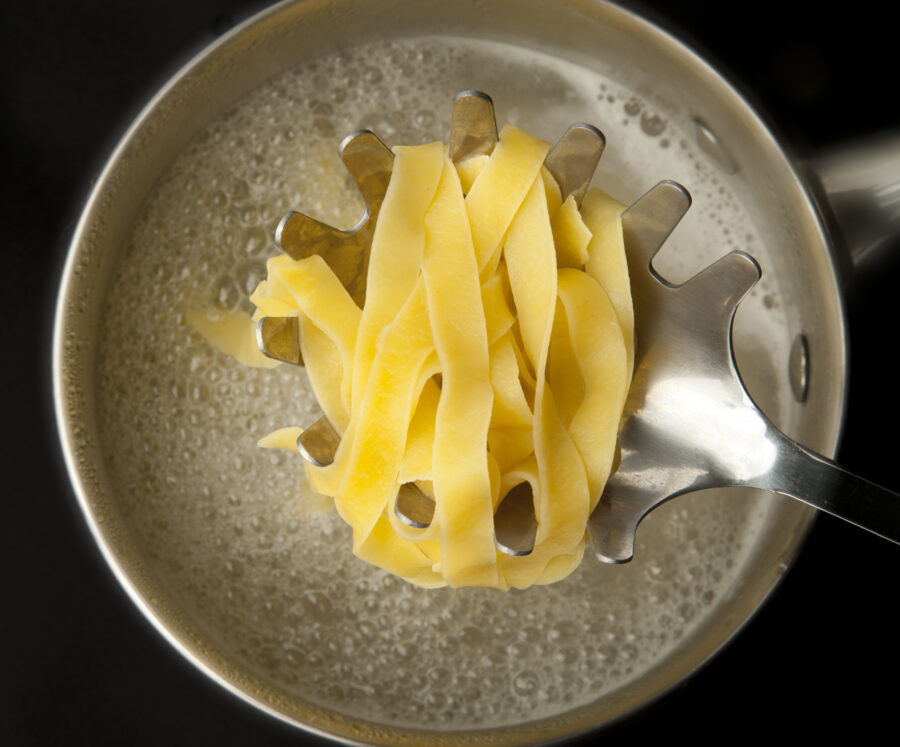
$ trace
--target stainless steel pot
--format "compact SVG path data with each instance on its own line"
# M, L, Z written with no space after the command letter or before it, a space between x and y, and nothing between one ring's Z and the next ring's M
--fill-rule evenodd
M408 4L394 1L377 4L343 2L284 4L264 13L219 42L188 66L149 104L112 157L87 206L72 245L58 305L54 366L58 417L70 472L89 522L107 558L135 602L176 647L217 680L261 708L308 728L349 740L394 741L401 739L458 742L461 734L436 732L421 724L409 727L317 704L317 693L298 693L260 673L233 644L218 637L214 624L184 595L160 558L152 556L110 473L108 440L98 408L97 355L107 287L158 178L208 124L278 71L375 39L429 35L499 40L536 57L567 60L570 85L578 70L598 73L633 93L640 104L631 127L661 119L688 144L682 148L738 200L742 214L755 229L777 283L771 294L781 313L784 355L753 368L760 351L750 341L743 354L755 391L785 431L825 454L835 451L843 408L846 345L839 277L830 233L810 189L756 115L717 73L666 34L621 10L598 3L478 2ZM709 604L687 637L635 679L598 698L526 723L492 726L466 735L471 739L518 743L573 734L621 716L665 691L716 652L757 608L789 565L810 522L810 512L791 504L767 502L760 531L742 559L742 570L729 592ZM613 161L604 178L627 199L649 185L646 166L630 168L611 140ZM561 122L546 112L523 112L504 102L504 94L518 101L524 93L514 87L494 93L501 109L549 132ZM808 383L790 372L789 350L799 334L806 339ZM846 170L826 172L825 183L835 189ZM556 81L534 81L537 90L552 91ZM566 96L549 99L553 106L566 107ZM686 269L673 259L672 272ZM654 176L682 178L679 174L660 173ZM490 77L491 70L470 73Z

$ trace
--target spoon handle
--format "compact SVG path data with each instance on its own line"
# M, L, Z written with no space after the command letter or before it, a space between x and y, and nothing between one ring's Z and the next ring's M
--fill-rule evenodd
M894 542L900 544L900 494L894 492L851 473L832 461L800 445L779 432L779 456L777 464L769 473L748 481L748 485L785 494Z

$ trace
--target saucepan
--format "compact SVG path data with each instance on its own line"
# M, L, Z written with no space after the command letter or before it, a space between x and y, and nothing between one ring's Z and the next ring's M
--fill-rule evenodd
M348 531L303 482L300 463L257 449L254 441L279 426L311 423L317 412L299 371L246 369L210 347L189 323L192 312L240 312L262 272L279 217L294 208L350 227L362 211L334 152L344 134L368 126L391 145L445 137L454 93L467 88L492 94L499 118L553 142L572 122L587 121L603 129L608 143L594 183L627 203L662 179L675 179L691 191L694 205L657 260L658 272L678 283L734 247L756 256L764 276L735 318L735 354L748 390L770 418L791 437L830 457L837 447L845 402L847 339L842 284L851 248L861 253L877 245L890 229L892 165L879 150L801 172L746 101L710 66L669 34L625 10L596 0L381 0L308 0L278 4L236 28L189 63L148 104L108 160L73 236L58 301L53 366L59 431L74 489L102 553L137 606L172 644L211 678L260 709L304 729L350 743L523 744L569 737L612 722L671 689L722 648L765 600L795 558L815 513L800 503L754 491L710 491L678 498L648 517L639 529L634 562L611 568L588 558L571 577L555 585L511 592L415 589L352 558Z

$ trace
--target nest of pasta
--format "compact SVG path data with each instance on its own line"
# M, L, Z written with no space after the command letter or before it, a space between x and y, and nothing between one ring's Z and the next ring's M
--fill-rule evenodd
M378 218L369 257L365 306L360 309L321 256L296 261L283 254L268 261L268 276L252 297L258 316L297 314L300 322L302 357L322 411L342 437L333 463L325 467L306 465L308 479L318 492L333 497L336 511L352 528L354 554L421 587L476 585L507 588L557 581L571 572L583 558L587 519L599 499L613 463L617 431L633 364L633 315L620 220L622 205L597 189L587 193L580 210L571 196L565 199L543 163L550 145L508 125L490 156L474 156L455 165L442 143L396 148L390 184ZM522 483L530 484L538 526L533 552L519 558L498 552L494 543L494 513L505 496ZM429 527L417 529L398 521L393 508L401 484L415 483L436 505ZM284 435L273 434L263 445L284 443Z

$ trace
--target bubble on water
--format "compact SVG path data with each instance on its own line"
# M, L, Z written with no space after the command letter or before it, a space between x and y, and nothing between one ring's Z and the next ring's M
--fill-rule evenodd
M239 264L234 271L234 275L238 289L246 296L251 295L261 281L265 279L266 275L266 268L265 263L261 260L249 260Z
M223 311L232 311L236 309L241 299L241 294L239 289L233 278L229 275L222 275L216 282L213 287L213 300L216 307Z
M522 696L528 696L536 694L540 687L540 682L538 677L533 671L525 670L516 675L513 681L513 688L516 694Z
M639 114L643 107L642 102L637 97L632 97L625 103L624 108L625 112L631 116L635 116Z
M430 110L419 110L414 116L414 122L417 128L428 131L434 124L436 119L434 113Z
M655 113L646 112L641 115L640 122L641 130L646 134L652 136L658 136L666 129L666 120Z

